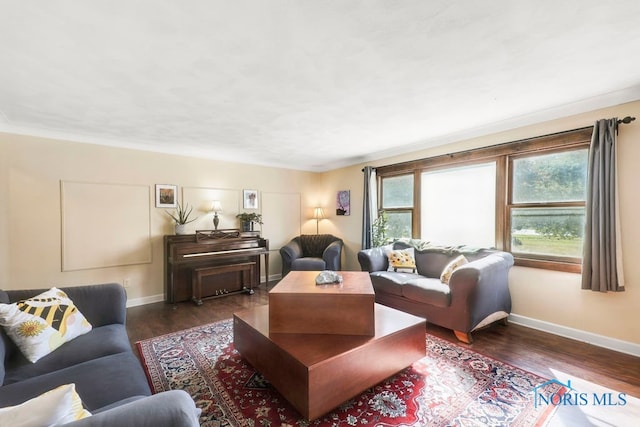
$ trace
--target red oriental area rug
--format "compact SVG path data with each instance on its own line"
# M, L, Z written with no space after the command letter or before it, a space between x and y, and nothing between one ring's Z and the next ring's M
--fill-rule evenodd
M545 383L546 379L475 352L464 347L426 334L427 356L406 369L364 392L319 419L311 421L306 420L257 372L234 350L232 321L230 319L138 342L137 345L152 388L155 393L172 389L182 389L188 392L203 411L200 421L202 426L218 427L225 426L367 426L542 426L551 415L554 406L535 405L533 392L549 395L563 392L562 387L554 383Z

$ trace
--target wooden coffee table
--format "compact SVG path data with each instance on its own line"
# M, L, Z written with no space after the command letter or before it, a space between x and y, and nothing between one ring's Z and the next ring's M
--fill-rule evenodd
M234 347L258 371L307 419L313 420L335 408L344 402L405 368L426 355L425 332L425 320L421 318L384 306L373 303L374 321L373 335L346 335L334 333L303 333L269 332L269 306L263 306L234 313Z
M274 287L269 292L269 332L334 334L345 335L374 335L374 313L375 293L368 273L351 271L340 272L344 282L338 284L316 285L315 281L318 271L291 271Z

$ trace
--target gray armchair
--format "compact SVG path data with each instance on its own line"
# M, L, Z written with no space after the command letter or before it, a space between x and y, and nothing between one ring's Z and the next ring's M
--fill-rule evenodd
M343 241L339 238L330 234L320 234L316 235L301 235L293 239L280 249L280 253L282 258L282 274L283 278L290 271L315 271L328 270L339 271L341 268L341 256L343 245Z

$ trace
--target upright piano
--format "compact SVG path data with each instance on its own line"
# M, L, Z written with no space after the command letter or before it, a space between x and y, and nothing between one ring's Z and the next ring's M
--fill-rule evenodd
M223 230L198 230L195 234L183 235L164 235L164 254L165 300L170 303L192 300L196 304L202 304L202 299L219 297L242 292L253 294L253 287L260 285L260 257L264 255L265 276L268 281L269 265L269 253L268 240L263 238L256 231L244 232L234 229Z

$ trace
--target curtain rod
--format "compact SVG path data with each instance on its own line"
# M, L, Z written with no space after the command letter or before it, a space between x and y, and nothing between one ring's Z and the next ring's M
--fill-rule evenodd
M628 124L636 120L636 118L631 116L627 116L622 119L618 119L617 122L617 124ZM362 172L364 172L364 168L363 167ZM374 166L373 169L376 169ZM575 129L578 130L580 129Z

